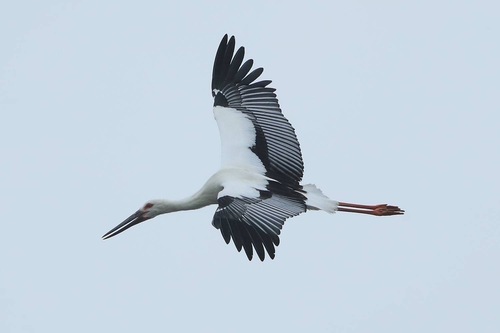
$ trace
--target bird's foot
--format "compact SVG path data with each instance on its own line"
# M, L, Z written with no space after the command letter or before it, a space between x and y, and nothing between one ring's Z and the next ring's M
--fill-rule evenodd
M402 210L398 207L385 204L379 204L381 205L376 205L374 209L373 210L373 215L379 216L383 216L400 215L404 214L404 210Z

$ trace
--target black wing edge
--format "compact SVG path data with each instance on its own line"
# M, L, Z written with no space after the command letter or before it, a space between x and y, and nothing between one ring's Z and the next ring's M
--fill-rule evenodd
M264 261L266 251L270 259L275 259L275 246L279 245L280 241L279 237L281 225L277 224L272 227L267 226L268 230L267 232L260 228L242 221L242 217L245 213L246 209L246 204L260 201L260 199L249 199L251 198L240 199L227 196L219 198L219 207L216 212L212 223L214 227L220 230L227 245L232 239L238 252L243 248L247 256L248 260L252 261L253 255L253 248L261 261Z
M253 65L253 60L249 59L243 63L245 51L244 47L240 47L234 54L235 44L235 37L231 36L228 40L228 35L226 33L220 43L215 57L212 76L212 94L214 98L216 96L216 92L221 90L229 84L251 85L263 72L263 68L258 68L250 72ZM271 83L270 79L258 82L252 84L256 87L265 87Z

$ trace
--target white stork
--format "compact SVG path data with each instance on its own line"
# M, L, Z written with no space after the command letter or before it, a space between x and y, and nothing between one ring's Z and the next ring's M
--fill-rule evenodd
M261 260L264 260L266 251L272 260L275 256L275 246L279 245L279 234L286 219L310 210L322 210L332 214L336 211L368 214L378 216L397 215L405 213L398 207L384 204L376 205L363 205L340 202L329 199L313 184L302 185L303 163L300 147L294 129L281 112L274 88L268 87L271 80L255 81L263 73L263 68L251 69L254 63L251 59L244 62L244 48L240 47L234 55L235 38L225 35L218 48L215 58L212 81L212 94L214 98L213 112L219 128L222 150L222 162L221 169L208 179L201 189L193 195L182 200L150 200L124 221L104 235L103 240L112 237L137 224L161 214L184 210L192 210L214 204L218 205L212 223L215 228L219 229L226 243L232 239L238 251L243 248L249 260L253 258L253 248Z

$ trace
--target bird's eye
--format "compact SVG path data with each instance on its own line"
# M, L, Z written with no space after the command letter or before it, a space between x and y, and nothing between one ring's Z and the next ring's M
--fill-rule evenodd
M145 210L149 209L154 206L153 205L152 203L146 203L143 208Z

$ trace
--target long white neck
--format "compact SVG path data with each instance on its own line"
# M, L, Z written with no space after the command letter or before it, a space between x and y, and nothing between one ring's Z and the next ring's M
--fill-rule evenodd
M193 195L183 199L177 200L155 200L151 201L154 205L155 211L151 213L156 213L155 215L174 212L179 211L189 210L193 210L197 209L213 204L217 204L217 195L223 188L211 177L203 187L197 192Z
M158 200L154 200L155 204L155 207L159 214L169 213L178 211L193 210L201 208L211 204L213 204L213 202L208 201L194 195L187 198L182 199L178 200L163 200L165 199Z

